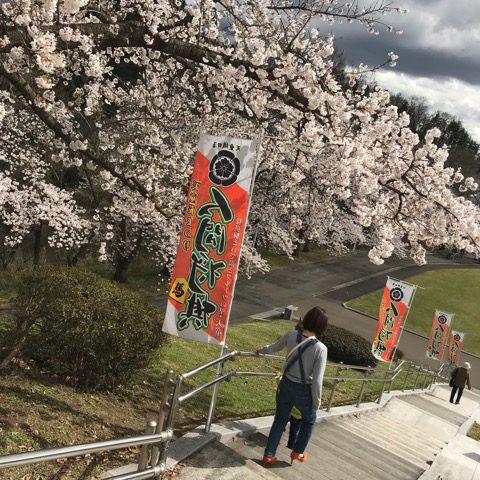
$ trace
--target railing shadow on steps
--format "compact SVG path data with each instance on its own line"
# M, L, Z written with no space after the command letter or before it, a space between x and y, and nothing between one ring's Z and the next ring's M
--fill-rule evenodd
M173 436L176 414L179 406L198 394L225 381L228 381L235 377L277 377L279 373L271 372L243 371L231 371L224 373L224 363L243 357L249 357L267 360L285 360L283 356L257 354L252 352L232 351L174 378L172 369L167 371L160 409L156 420L148 422L145 434L133 437L15 454L0 457L0 469L50 461L137 446L141 446L137 471L110 477L109 480L137 480L160 479L165 472L168 447ZM403 376L402 390L406 389L410 377L415 376L411 389L428 389L439 380L446 380L445 372L446 364L442 364L438 370L432 370L414 363L402 360L393 368L382 371L374 368L328 362L327 366L335 371L334 375L324 375L324 385L329 384L330 393L325 410L330 412L339 384L349 382L359 382L360 387L355 406L360 407L367 384L380 383L381 387L376 400L379 404L385 392L391 391L395 381ZM182 395L181 391L185 381L214 366L217 366L217 376ZM205 432L210 431L215 409L216 393L215 389L206 419ZM358 376L351 376L353 371Z

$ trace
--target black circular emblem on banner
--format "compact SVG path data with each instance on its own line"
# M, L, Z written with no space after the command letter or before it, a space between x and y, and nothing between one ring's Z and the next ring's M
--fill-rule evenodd
M459 334L455 334L454 337L455 341L459 341L461 337L460 336Z
M438 320L438 321L440 324L444 324L448 321L447 320L446 316L442 315L439 315Z
M390 291L390 296L391 300L397 302L402 300L404 295L402 290L400 288L396 287Z
M240 169L240 162L230 150L222 150L214 156L210 163L209 170L209 177L212 182L218 185L228 186L236 182Z

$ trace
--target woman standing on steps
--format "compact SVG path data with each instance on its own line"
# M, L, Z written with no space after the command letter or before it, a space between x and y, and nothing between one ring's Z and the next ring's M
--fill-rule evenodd
M306 448L313 431L316 419L316 413L320 406L323 378L327 360L327 347L315 337L321 336L328 324L328 318L324 309L317 306L308 311L303 318L302 323L303 329L288 332L274 343L256 351L260 354L272 354L286 348L288 352L283 369L283 375L276 392L276 411L262 462L266 466L276 463L277 459L275 454L282 435L289 420L292 409L294 405L301 413L301 422L300 429L291 453L291 462L298 459L301 463L307 459Z

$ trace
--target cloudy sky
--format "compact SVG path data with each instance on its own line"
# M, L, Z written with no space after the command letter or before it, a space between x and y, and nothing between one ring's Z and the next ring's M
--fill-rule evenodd
M437 110L446 111L461 120L465 127L476 141L480 143L480 0L392 0L391 4L409 10L407 15L390 14L381 19L399 30L403 30L402 36L386 32L384 28L379 28L379 35L370 35L363 26L353 24L335 26L333 30L336 36L337 47L342 50L348 64L365 63L369 65L380 65L386 60L388 52L392 51L400 56L395 68L385 67L375 74L376 81L383 87L394 93L400 92L406 96L422 97L433 111Z

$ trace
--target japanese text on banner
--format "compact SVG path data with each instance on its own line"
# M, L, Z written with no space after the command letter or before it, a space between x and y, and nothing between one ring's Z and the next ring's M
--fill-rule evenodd
M442 360L444 351L448 337L448 332L454 316L454 314L443 312L436 310L435 313L432 327L429 338L426 354L427 358L435 359L440 361Z
M256 143L250 140L202 135L195 158L182 229L173 272L163 330L170 334L193 340L223 344L227 327L247 217L254 172Z
M397 345L400 334L415 290L415 286L388 277L379 310L379 317L376 334L372 346L372 354L379 360L387 362L392 360L393 353Z
M464 338L465 334L461 332L456 331L452 331L450 338L450 341L448 353L448 359L452 364L458 365L460 354L462 350L464 342Z

